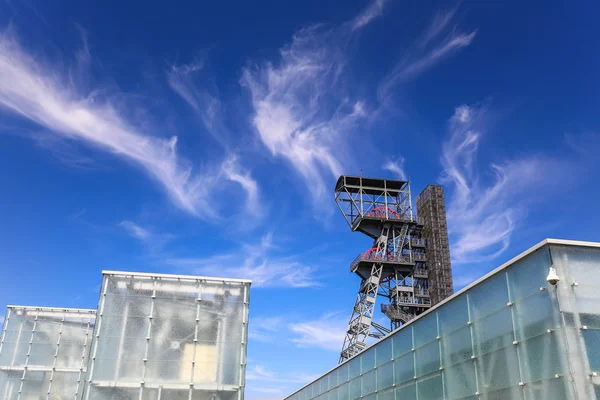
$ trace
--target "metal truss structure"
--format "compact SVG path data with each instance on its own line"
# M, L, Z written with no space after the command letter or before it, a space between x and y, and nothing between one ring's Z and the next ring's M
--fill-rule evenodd
M425 242L422 236L423 225L413 213L410 187L410 183L406 181L364 178L351 176L341 176L338 180L335 189L335 199L344 217L353 231L358 231L373 239L373 246L356 257L349 268L361 278L361 282L351 316L339 360L340 363L352 357L365 348L368 337L381 338L432 306L428 291L428 274L426 263ZM389 329L372 321L378 296L385 299L380 309L390 320Z

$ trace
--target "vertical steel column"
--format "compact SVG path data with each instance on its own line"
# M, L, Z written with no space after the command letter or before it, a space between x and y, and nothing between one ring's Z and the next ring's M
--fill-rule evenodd
M0 341L0 354L2 354L3 344L4 342L7 329L10 322L11 317L13 310L13 309L9 307L7 311L7 314L5 318L3 330L2 334L2 338ZM10 382L10 385L8 384L5 386L4 393L2 398L4 399L8 398L9 389L12 384L11 379L10 381L7 377L7 383ZM19 331L19 336L20 338L20 333L22 329L22 325L21 324ZM13 358L16 351L16 345L15 347L15 352L13 352ZM20 339L17 339L17 344L19 340ZM11 363L12 367L13 363Z
M148 320L149 320L146 339L145 351L143 360L142 371L142 379L140 383L139 400L143 400L143 395L146 376L147 370L148 356L150 344L151 337L152 321L154 313L154 308L156 296L156 290L157 282L158 278L153 278L153 288L151 298L150 315L149 313Z
M506 282L507 286L507 292L509 301L507 304L511 315L511 319L513 338L513 345L516 346L517 360L517 367L519 375L519 385L521 397L524 398L525 396L523 387L526 385L523 381L523 377L521 365L521 358L519 342L518 342L516 334L516 328L515 317L513 308L513 304L510 287L509 277L507 272L504 272Z
M55 372L56 368L58 353L60 350L60 342L62 337L62 333L64 325L66 313L64 310L63 314L57 340L55 353L54 356L53 364L50 375L49 384L47 392L46 400L49 400Z
M95 332L93 340L94 340L94 347L93 351L91 355L91 360L89 373L88 378L88 386L86 391L85 389L86 396L86 400L89 400L91 390L93 375L95 367L95 363L97 352L100 332L102 323L102 319L105 306L105 302L107 290L108 282L109 279L108 276L104 276L103 281L103 285L101 297L99 307L99 314L97 317L97 322L95 326L94 332Z
M190 381L189 385L190 387L188 395L188 400L191 400L193 395L192 389L193 389L195 373L196 361L197 350L198 336L200 316L202 296L202 291L203 287L201 282L199 280L198 283L196 305L196 310L195 323L193 344L192 359L192 365L191 372Z
M83 346L79 371L77 383L77 388L75 394L75 398L78 399L81 388L80 387L84 369L86 368L86 353L87 345L92 319L92 313L89 313L88 323L87 324L85 336Z
M17 400L21 400L21 396L26 375L28 366L30 353L31 353L31 349L35 333L40 309L36 310L36 314L33 325L27 353L26 355L26 359L22 377L19 389L18 394Z
M242 321L242 345L240 359L241 364L239 374L239 379L238 400L243 400L244 396L244 392L245 382L244 377L247 363L246 359L247 355L248 330L247 328L248 324L249 306L249 294L248 285L244 283L243 286L243 298Z
M472 316L470 302L470 297L469 292L465 294L466 299L468 316L468 320L467 324L469 327L470 336L471 340L471 359L473 362L473 366L475 377L476 387L476 391L475 395L477 396L481 395L479 388L480 387L478 370L477 367L478 362L475 353L475 342L473 329L472 322Z

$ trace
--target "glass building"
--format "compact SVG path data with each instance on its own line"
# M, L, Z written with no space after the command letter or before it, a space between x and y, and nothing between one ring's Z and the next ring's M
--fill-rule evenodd
M286 400L393 400L484 399L488 400L533 399L553 400L576 399L600 399L600 264L600 243L578 242L548 239L540 243L439 304L286 398ZM552 265L560 280L554 287L546 281Z
M87 369L89 346L93 332L96 310L65 309L38 307L8 306L0 343L0 398L4 400L61 399L80 399Z
M149 400L242 400L245 383L245 375L250 281L246 280L104 271L98 310L81 310L9 306L0 341L0 400L74 399Z
M93 339L84 399L147 399L242 400L243 396L250 281L240 280L104 271L98 311L98 318Z

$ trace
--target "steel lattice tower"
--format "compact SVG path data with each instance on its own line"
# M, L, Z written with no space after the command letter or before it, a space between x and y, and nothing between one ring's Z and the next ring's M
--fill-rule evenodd
M361 282L352 312L340 357L339 362L347 360L365 348L368 337L380 338L426 310L431 306L428 290L428 272L426 266L425 242L421 236L423 226L413 213L410 187L410 183L406 181L364 178L351 176L341 176L338 180L335 189L335 198L339 208L353 231L358 231L368 236L374 240L371 248L357 256L350 266L350 270L361 278ZM376 302L378 296L385 299L380 309L390 320L390 328L379 325L373 321Z

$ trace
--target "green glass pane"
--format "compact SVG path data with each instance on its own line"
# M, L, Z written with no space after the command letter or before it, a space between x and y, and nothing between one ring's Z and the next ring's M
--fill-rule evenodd
M349 398L349 383L345 383L341 385L340 385L338 389L338 400L348 400Z
M546 245L533 253L518 261L507 269L507 274L509 283L510 301L516 302L532 294L540 291L539 288L546 285L546 278L550 264L548 250Z
M368 372L374 369L375 365L375 350L372 346L371 348L362 353L359 357L360 357L361 361L361 372L364 373Z
M600 282L594 282L596 285L588 285L588 283L580 284L572 289L577 303L577 311L581 314L581 323L590 327L600 328Z
M377 366L384 364L392 360L393 356L392 351L392 338L387 338L377 343L375 347L376 361Z
M408 381L413 379L415 375L414 366L414 354L410 353L398 358L394 362L394 383L397 385Z
M396 399L395 395L395 391L394 388L390 388L380 392L378 392L377 399L378 400L394 400Z
M438 310L438 318L440 335L443 335L465 326L469 320L467 300L466 302L467 296L463 294L459 297L445 304L440 308Z
M561 400L574 398L570 394L567 380L564 378L557 379L553 378L551 379L538 382L533 385L525 385L524 390L525 398L535 400Z
M479 389L483 395L478 398L484 398L487 400L512 400L514 399L519 400L524 398L523 392L523 388L519 386L514 386L506 388L491 390L487 388Z
M341 384L348 381L348 371L349 367L348 363L346 363L344 364L338 368L338 384Z
M539 291L515 303L513 307L515 326L515 333L517 340L522 341L545 332L549 329L554 329L560 326L559 314L555 310L549 291Z
M446 335L447 336L442 336L441 342L442 350L442 366L447 367L447 366L463 362L470 359L473 354L473 351L471 339L471 328L465 325L465 326Z
M404 328L397 332L392 336L394 357L397 357L403 355L412 351L413 345L412 330L412 326L407 326L409 327Z
M376 378L376 370L370 370L372 371L366 373L361 376L362 386L362 390L361 392L363 396L371 393L376 391L376 385L377 387Z
M361 379L362 378L358 377L349 382L349 399L352 400L359 399L361 395Z
M583 335L586 348L591 370L594 371L600 371L600 330L589 329L583 331Z
M428 377L417 380L417 391L419 399L439 399L439 400L443 399L443 387L441 374L438 373Z
M500 272L471 289L468 296L471 320L478 320L502 308L506 308L508 301L508 290L506 280L506 273Z
M446 396L447 400L462 399L469 396L474 396L477 391L475 372L475 363L472 359L458 364L443 368L443 377L445 386Z
M534 382L539 380L553 378L556 374L563 375L567 373L563 356L565 352L564 346L564 342L561 331L556 331L552 333L545 333L541 335L519 343L519 358L521 362L522 381L527 382Z
M416 348L421 346L436 339L438 335L437 320L436 313L430 313L417 321L413 324L414 340L414 347Z
M349 379L352 379L360 375L361 371L361 363L360 356L352 358L348 363L349 373Z
M375 400L377 399L377 395L378 394L374 393L363 397L362 400Z
M381 390L393 386L394 382L393 361L378 367L376 371L377 371L377 390Z
M512 324L512 317L510 309L505 306L505 308L477 321L473 323L473 331L475 354L478 355L488 353L504 347L511 346L515 339Z
M439 370L440 366L440 354L439 343L437 340L430 343L419 348L415 351L415 355L416 375L419 377Z
M491 392L500 389L518 385L519 381L519 372L516 346L511 346L483 355L479 356L476 363L480 392L485 393Z
M331 389L337 386L338 384L338 377L339 369L338 369L331 371L328 375L328 389Z
M339 400L338 397L338 389L336 388L328 392L327 396L327 400Z
M559 277L568 271L569 279L570 282L577 282L580 284L584 283L588 285L600 287L600 268L597 267L600 263L600 249L587 247L555 245L551 245L553 262L557 270Z
M415 400L417 399L416 392L416 385L415 383L411 383L404 386L396 388L396 400Z

